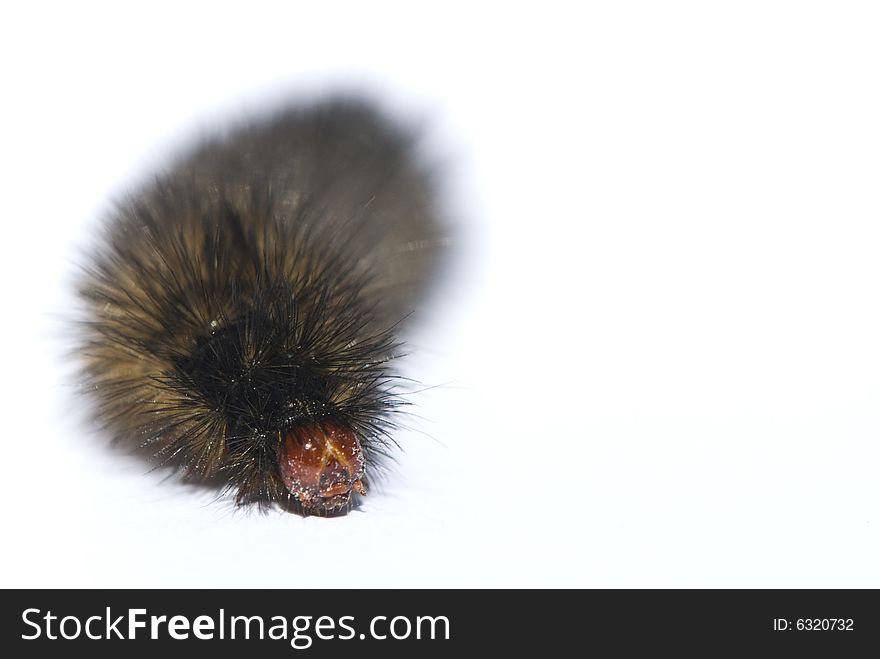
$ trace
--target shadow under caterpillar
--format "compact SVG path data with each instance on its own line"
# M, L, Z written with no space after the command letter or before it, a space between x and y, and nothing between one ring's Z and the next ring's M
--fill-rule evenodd
M414 310L437 269L445 232L437 214L432 179L417 159L414 133L398 126L370 104L349 98L338 98L307 106L290 107L202 142L154 180L117 202L77 285L86 307L82 325L83 382L93 398L96 416L116 440L144 448L161 463L179 467L187 479L215 484L234 493L236 503L279 503L298 513L330 515L346 513L366 491L371 476L394 446L392 416L403 404L391 362L399 354L401 324Z

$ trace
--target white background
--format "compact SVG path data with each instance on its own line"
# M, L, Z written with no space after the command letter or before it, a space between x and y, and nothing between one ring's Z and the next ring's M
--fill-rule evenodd
M285 586L880 587L880 38L880 10L871 2L763 2L407 3L266 3L32 4L0 15L0 174L2 201L2 471L0 581L1 586ZM426 328L415 336L406 374L437 386L418 397L419 432L400 434L405 449L397 475L367 498L362 511L334 520L245 512L107 449L83 424L68 382L70 332L59 319L71 307L66 283L110 198L150 171L194 133L285 97L352 86L381 94L391 108L429 122L435 156L449 163L449 202L464 225L462 261Z

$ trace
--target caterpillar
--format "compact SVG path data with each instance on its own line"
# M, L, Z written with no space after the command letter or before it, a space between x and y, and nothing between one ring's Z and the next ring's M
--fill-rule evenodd
M278 505L301 515L341 516L356 506L395 449L396 416L406 403L394 361L401 356L401 333L437 271L446 234L437 209L434 178L416 154L416 131L400 125L369 102L351 97L333 97L303 105L290 105L200 141L145 184L116 200L103 222L99 239L87 256L77 287L84 311L79 326L82 378L96 417L112 439L178 471L184 479L216 487L239 504Z

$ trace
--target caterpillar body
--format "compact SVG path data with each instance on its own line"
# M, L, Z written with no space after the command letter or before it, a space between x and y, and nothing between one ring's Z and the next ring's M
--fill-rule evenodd
M394 446L394 416L404 403L393 361L400 353L400 332L436 269L442 238L431 177L417 159L414 133L402 128L367 102L338 98L307 106L289 107L201 142L150 182L116 202L78 284L85 311L82 328L83 379L94 403L95 414L116 441L144 450L161 464L177 466L186 479L213 484L233 494L237 503L280 504L300 514L337 515L354 507Z

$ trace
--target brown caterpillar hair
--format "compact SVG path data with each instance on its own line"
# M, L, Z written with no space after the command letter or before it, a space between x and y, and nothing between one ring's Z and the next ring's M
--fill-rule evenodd
M430 178L415 157L415 135L393 123L368 103L349 99L336 99L309 106L289 108L201 143L166 172L116 204L78 285L85 307L83 330L84 382L94 398L96 415L117 441L144 448L161 463L181 468L186 478L232 490L238 504L279 502L302 514L340 514L351 509L393 445L393 415L403 403L390 362L399 354L400 323L411 314L436 265L441 236Z

